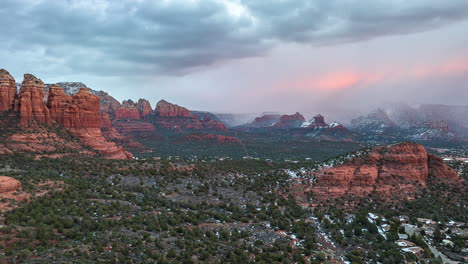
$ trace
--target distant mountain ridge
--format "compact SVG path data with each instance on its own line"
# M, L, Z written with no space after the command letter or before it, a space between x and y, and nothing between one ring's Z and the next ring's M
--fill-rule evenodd
M351 120L351 129L361 134L368 140L385 140L400 139L421 141L436 140L455 141L460 140L464 141L468 140L468 106L428 105L422 105L418 107L412 107L405 104L398 104L390 107L377 109L367 114Z

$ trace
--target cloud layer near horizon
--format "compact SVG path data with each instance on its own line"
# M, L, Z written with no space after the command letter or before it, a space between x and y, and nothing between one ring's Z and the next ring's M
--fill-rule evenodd
M184 95L189 94L195 108L208 104L196 96L197 92L222 96L251 93L275 93L275 89L282 87L279 96L287 91L302 97L309 91L336 91L346 87L379 85L384 88L388 81L418 80L439 75L445 77L455 70L458 75L466 73L465 63L447 65L468 54L462 44L466 44L466 38L453 36L455 43L460 43L459 52L444 58L437 53L450 47L436 48L437 44L431 43L419 48L428 50L435 59L428 62L422 59L415 63L394 62L391 56L402 57L414 51L401 47L397 50L386 44L374 44L384 50L381 54L369 52L369 57L359 57L354 64L342 65L347 60L335 55L360 43L376 43L375 39L401 37L410 47L414 41L408 36L436 30L466 22L468 18L468 0L415 0L411 1L363 0L359 1L345 0L162 0L158 1L140 0L69 0L65 1L45 0L3 0L0 6L0 23L2 27L0 46L1 67L8 69L16 76L28 71L48 80L61 80L72 77L96 85L101 89L114 89L118 98L131 97L137 90L142 96L152 90L150 86L162 88L171 87L171 96L165 91L156 91L185 103L190 102ZM242 77L243 60L251 60L254 65L259 58L276 61L281 57L279 63L304 65L307 70L284 71L281 79L275 76L273 84L267 77L249 78L250 89L233 88L227 83ZM286 56L276 56L292 45L295 50L303 50L304 58L316 59L315 64L301 62L297 52L291 63ZM272 76L278 74L277 69L261 63ZM381 59L377 69L371 69L374 58ZM406 65L414 66L407 69L387 69L389 65L400 68ZM223 109L213 103L208 108ZM314 50L329 52L327 56L318 53ZM290 110L292 105L278 110ZM133 87L129 90L131 84L142 88ZM275 97L269 102L277 102ZM267 103L257 105L267 107ZM437 42L444 39L432 39Z

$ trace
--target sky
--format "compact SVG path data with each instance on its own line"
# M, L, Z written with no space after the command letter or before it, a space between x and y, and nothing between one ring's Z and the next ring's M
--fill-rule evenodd
M146 98L154 106L157 101L164 99L195 110L203 110L221 113L301 112L307 117L320 113L343 119L349 114L374 108L386 103L403 102L414 105L432 103L459 105L468 103L468 0L462 0L267 0L55 0L0 0L0 68L5 68L20 82L24 73L31 73L46 82L79 81L96 90L104 90L119 100Z

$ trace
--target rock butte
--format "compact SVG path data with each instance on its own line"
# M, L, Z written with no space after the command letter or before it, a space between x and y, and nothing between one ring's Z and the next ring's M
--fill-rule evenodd
M164 100L162 100L157 103L155 110L156 115L162 117L190 117L190 112L187 108L181 107L175 104L172 104Z
M279 121L272 126L275 128L296 128L301 126L305 121L305 119L300 113L296 112L295 114L291 115L282 115L279 120Z
M247 125L253 127L259 127L257 128L270 126L272 125L279 121L279 120L281 116L279 115L274 114L270 114L268 115L264 115L260 117L255 118L253 122Z
M323 116L319 114L315 116L314 115L313 120L309 126L306 127L308 128L314 128L327 127L328 125L325 121Z
M427 180L432 179L457 180L459 177L455 171L443 163L441 159L433 155L428 153L424 147L415 143L406 142L383 147L377 147L373 149L368 153L361 157L356 156L349 161L342 164L310 173L310 176L315 177L315 182L308 182L302 178L301 183L294 184L295 195L300 197L305 193L310 192L328 197L333 196L338 197L347 194L362 197L374 191L385 193L389 191L391 183L408 183L413 191L417 190L418 186L417 182L422 183L421 186L425 185Z

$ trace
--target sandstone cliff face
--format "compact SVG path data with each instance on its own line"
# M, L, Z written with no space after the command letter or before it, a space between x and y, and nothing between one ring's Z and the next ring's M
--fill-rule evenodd
M112 127L115 129L120 133L126 134L130 134L138 132L150 132L155 131L155 128L151 123L139 120L118 120L113 122L112 123Z
M363 197L367 195L371 192L376 192L386 196L393 190L402 186L409 192L416 192L420 188L425 186L430 179L438 179L455 180L459 179L458 174L452 169L443 163L441 159L431 154L428 154L424 147L418 144L406 142L384 147L378 147L371 150L362 156L356 156L350 160L342 164L324 168L318 171L309 173L313 181L298 180L303 182L292 187L296 195L301 196L301 192L310 192L314 193L319 197L339 197L346 194L353 196ZM405 191L400 190L402 195L405 195Z
M384 147L379 147L375 148L368 153L366 157L353 158L351 161L313 173L317 180L317 186L328 186L335 185L339 186L366 185L370 186L375 184L377 179L383 182L389 182L395 179L414 181L425 181L431 176L435 178L458 178L456 172L443 163L442 160L428 153L422 145L406 142Z
M54 85L49 88L48 106L51 110L52 116L55 121L63 126L80 139L85 144L103 154L105 158L118 159L131 159L132 155L121 147L117 146L115 143L109 142L103 137L101 130L100 101L99 97L93 94L86 88L81 88L75 95L67 96L62 87Z
M93 94L86 88L81 88L76 94L69 96L64 92L63 88L57 85L52 85L49 90L47 106L50 110L52 119L61 125L68 129L82 129L101 128L101 118L99 114L99 98Z
M137 104L131 100L125 100L127 101L123 101L121 106L114 110L115 112L115 118L116 120L125 119L134 119L138 120L141 119L140 113L138 109Z
M35 121L45 124L51 124L51 120L49 111L44 102L45 92L45 84L41 80L30 74L25 74L18 97L15 103L15 110L19 111L21 119L20 120L20 127L28 127Z
M279 121L273 125L274 128L285 129L292 128L296 128L301 127L301 126L305 121L305 119L300 113L296 112L295 114L291 115L283 115L281 116Z
M146 116L152 113L152 108L150 102L145 99L139 99L139 100L137 103L137 107L139 112L142 119L145 119Z
M17 92L16 87L16 83L14 79L9 73L9 72L3 69L0 69L0 111L5 111L12 110L14 107L14 102Z
M100 99L100 111L103 112L110 114L111 114L111 118L113 118L113 114L116 108L117 110L121 105L119 101L118 101L107 93L102 91L98 91L100 92L97 92L97 95Z
M107 138L119 139L120 142L126 137L123 135L119 135L119 133L128 134L138 132L150 132L155 130L154 126L148 122L144 121L148 115L152 113L151 105L147 100L141 99L136 103L131 100L125 100L121 104L108 94L103 92L99 92L98 95L101 99L101 107L100 109L102 128L105 133ZM131 141L133 145L137 144L129 136L125 141Z
M19 133L11 135L2 147L4 153L24 152L41 153L56 153L60 148L74 150L82 148L78 143L68 142L50 131L34 124L40 123L50 125L54 122L60 125L76 136L84 144L96 150L106 158L131 159L132 155L114 143L106 141L101 132L100 99L86 88L82 88L74 94L68 96L62 87L55 85L48 86L48 95L45 94L45 85L42 81L30 74L25 74L19 94L13 92L11 85L15 80L5 71L0 71L0 99L6 103L1 105L6 110L11 109L12 97L15 111L20 119L19 128L35 128L33 132L24 130ZM52 139L48 143L43 139Z
M177 131L190 130L212 130L223 131L228 129L223 124L206 116L201 119L197 115L193 114L186 108L173 104L166 102L168 101L160 100L156 106L155 112L155 116L153 118L154 122L160 127L164 129L168 129Z
M155 110L156 115L162 117L190 117L190 111L186 108L178 106L179 105L172 104L164 100L162 100L157 103Z

